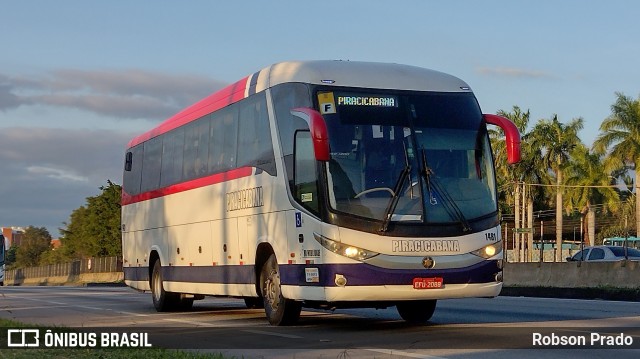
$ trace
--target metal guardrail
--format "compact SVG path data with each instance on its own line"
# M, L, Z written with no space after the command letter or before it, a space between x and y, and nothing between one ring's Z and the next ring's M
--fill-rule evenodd
M73 278L82 274L122 272L123 268L121 257L93 257L66 263L54 264L42 266L7 270L5 273L5 280L9 282L17 282L25 279L36 278L65 277Z

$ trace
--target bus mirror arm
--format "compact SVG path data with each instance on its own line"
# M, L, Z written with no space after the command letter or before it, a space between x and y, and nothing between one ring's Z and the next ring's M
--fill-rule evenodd
M520 161L521 157L520 145L521 143L519 131L513 122L506 118L501 116L490 114L483 114L483 118L485 119L486 123L498 126L504 131L506 139L507 160L509 164L514 164Z
M310 130L313 143L315 158L319 161L329 161L330 156L328 132L325 120L319 112L311 108L295 108L290 111L292 115L301 118L306 121L309 125Z

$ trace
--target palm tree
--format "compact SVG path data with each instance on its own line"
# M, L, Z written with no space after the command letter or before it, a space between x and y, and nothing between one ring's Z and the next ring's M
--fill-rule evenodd
M524 172L522 162L527 157L524 148L521 148L522 161L514 165L508 165L506 158L506 148L504 135L501 129L492 125L488 130L495 159L497 180L499 187L499 192L498 196L501 204L509 203L513 203L513 196L510 190L513 184L519 180ZM530 111L523 112L518 106L513 106L512 112L507 112L500 109L497 114L511 120L516 126L520 132L522 141L521 146L523 147L526 142L526 136L525 132L530 119ZM501 208L503 213L510 212L509 206Z
M497 114L511 120L518 128L521 134L521 161L513 165L508 165L506 159L506 148L502 131L498 129L490 129L489 132L495 156L497 180L499 185L499 196L502 213L511 213L512 210L510 204L514 204L517 213L519 205L515 198L519 197L520 188L515 184L522 182L529 184L539 184L546 175L546 170L541 163L541 154L540 148L535 148L530 140L531 132L526 132L530 119L530 111L523 112L518 106L513 106L511 113L500 109ZM540 207L544 197L544 187L529 187L528 203L521 206L531 209L526 216L532 220L534 203L538 209ZM530 232L528 242L529 258L532 254L531 250L533 246L533 236ZM516 220L520 217L516 214ZM515 242L519 244L519 239Z
M596 139L594 143L594 149L602 153L608 153L605 163L606 167L611 171L618 170L635 170L634 192L636 196L636 208L640 208L640 196L638 196L637 189L640 183L640 169L637 167L640 162L640 99L634 100L617 91L615 103L611 107L611 115L604 120L600 127L600 134ZM636 210L636 233L640 233L640 211Z
M587 245L593 244L595 237L595 214L591 209L592 205L598 203L604 203L611 209L615 209L619 206L620 198L619 193L613 188L612 179L605 170L604 165L603 155L595 152L591 152L586 146L579 144L571 154L572 160L566 170L566 185L568 185L568 197L564 207L569 211L573 211L574 208L578 208L583 218L582 223L583 242Z
M538 122L532 131L531 141L534 148L540 148L542 151L542 162L546 168L554 174L556 185L556 246L558 249L556 253L556 261L562 261L562 230L563 220L562 216L563 208L563 196L564 170L569 162L570 152L581 142L578 136L578 131L583 128L583 119L579 118L573 119L570 123L566 125L560 122L555 114L550 120L543 119Z

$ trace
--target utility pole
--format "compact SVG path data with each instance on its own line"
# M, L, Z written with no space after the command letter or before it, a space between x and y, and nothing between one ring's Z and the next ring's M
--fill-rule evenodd
M533 201L530 194L527 200L528 223L526 226L532 230L527 234L528 238L527 245L528 250L527 253L527 261L532 263L533 259L533 248L534 226L533 205Z
M505 263L508 262L508 250L507 252L508 247L507 242L509 237L508 236L508 222L505 221L504 236L502 237L503 239L503 251L504 259Z
M522 227L524 229L527 222L527 202L526 185L523 181L522 184ZM520 262L525 262L526 250L526 243L525 239L527 236L524 231L521 236L521 245L520 258Z
M520 255L519 256L520 248L520 235L519 231L520 227L520 189L519 182L515 182L515 202L514 209L515 213L514 236L515 240L514 247L516 261L519 261Z
M542 219L540 223L541 228L540 233L540 262L544 262L544 222Z

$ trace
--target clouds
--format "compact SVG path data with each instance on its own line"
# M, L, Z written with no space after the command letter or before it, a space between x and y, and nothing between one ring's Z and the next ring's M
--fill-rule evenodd
M64 181L79 182L88 182L88 178L83 176L77 175L68 171L62 169L42 166L30 166L26 168L28 173L36 175L43 175L47 177L52 179Z
M119 132L110 130L59 129L17 127L1 129L0 134L0 162L5 163L21 164L25 168L32 167L31 174L44 174L43 168L62 170L72 175L77 175L95 180L106 175L114 175L113 167L118 163L128 141L134 134L130 132Z
M125 145L134 134L109 130L57 129L15 127L0 129L0 161L2 165L0 173L0 217L2 225L22 226L33 225L47 227L53 236L57 236L57 230L68 218L72 210L84 204L85 198L99 192L99 187L106 184L107 179L121 184Z
M85 203L85 197L96 195L108 179L121 184L125 147L129 140L141 132L140 128L147 128L169 117L189 105L223 87L225 83L204 76L162 73L136 69L116 70L85 70L57 69L41 74L0 74L0 199L0 226L46 226L54 237L72 211Z
M225 83L204 76L190 75L166 74L137 69L127 70L97 70L93 71L63 69L51 71L42 75L27 75L13 76L0 73L0 110L7 111L21 106L40 105L78 109L117 119L148 119L156 121L162 120L211 93L223 87Z
M86 197L96 194L109 178L121 184L123 156L125 145L134 134L105 130L22 128L5 128L0 130L0 162L2 166L0 172L0 217L2 225L19 226L35 225L47 227L53 236L57 236L57 228L62 226L62 222L67 221L72 210L83 204Z

